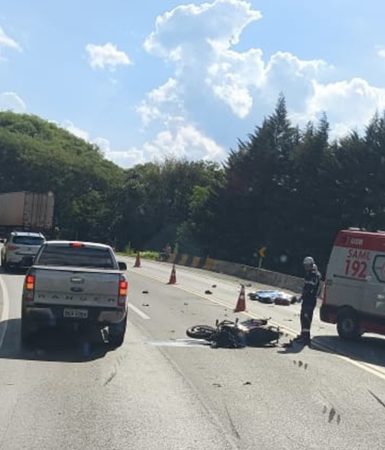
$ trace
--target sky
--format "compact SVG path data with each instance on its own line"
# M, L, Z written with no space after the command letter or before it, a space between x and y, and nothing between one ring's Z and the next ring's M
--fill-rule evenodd
M330 122L332 139L340 137L352 129L362 132L373 114L385 110L385 2L378 0L322 0L210 0L206 2L163 0L68 0L64 1L40 0L0 0L0 109L38 115L99 146L107 158L124 167L172 156L223 162L229 151L237 148L238 139L244 140L273 110L280 92L285 95L291 120L296 124L303 125L310 120L317 121L325 111Z

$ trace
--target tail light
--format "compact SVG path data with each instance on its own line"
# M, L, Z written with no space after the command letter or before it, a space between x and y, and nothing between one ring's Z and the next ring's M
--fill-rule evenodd
M24 297L26 301L31 302L34 300L35 280L35 275L33 274L28 274L25 279L24 290Z
M121 277L119 283L119 290L118 305L121 306L125 306L128 289L128 283L125 277Z
M70 247L75 248L83 248L84 246L84 244L80 242L72 242L68 245L70 245Z
M13 245L9 245L8 248L8 250L13 251L17 250L20 248L17 246Z

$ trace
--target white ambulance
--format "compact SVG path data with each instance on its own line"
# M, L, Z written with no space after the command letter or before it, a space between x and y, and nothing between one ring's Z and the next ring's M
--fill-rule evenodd
M328 265L322 305L320 311L321 320L330 323L336 323L339 336L346 339L354 339L366 332L385 334L385 232L368 232L357 229L341 230L336 237Z

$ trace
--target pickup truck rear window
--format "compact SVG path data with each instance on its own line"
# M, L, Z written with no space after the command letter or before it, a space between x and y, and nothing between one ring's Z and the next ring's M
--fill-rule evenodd
M117 269L116 264L109 249L86 247L74 247L47 245L42 250L35 263L39 265L56 266L66 266L92 268L113 269Z
M41 237L35 236L14 236L12 240L13 243L15 244L31 246L39 246L43 244L45 240Z

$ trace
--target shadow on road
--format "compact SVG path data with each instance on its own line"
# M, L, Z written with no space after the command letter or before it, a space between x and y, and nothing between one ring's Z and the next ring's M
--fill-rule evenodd
M312 348L317 351L331 353L337 353L358 361L385 367L385 339L380 337L364 336L359 339L351 341L341 339L337 336L316 336L312 338L313 344Z
M0 359L26 360L35 361L70 362L76 363L93 361L104 357L107 352L111 349L103 338L102 333L81 333L71 331L64 329L42 329L32 336L28 346L22 346L20 339L20 327L21 323L20 319L12 319L5 322L0 323L2 327L7 326L7 331L6 336L0 351Z

